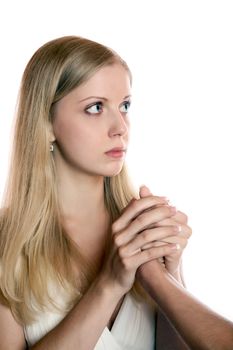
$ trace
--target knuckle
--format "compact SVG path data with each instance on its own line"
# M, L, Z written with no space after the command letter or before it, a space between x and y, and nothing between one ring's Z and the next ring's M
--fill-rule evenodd
M170 253L171 248L169 247L171 246L165 245L164 246L160 246L159 249L160 249L160 253L161 255L165 255L169 253Z
M119 225L117 221L115 221L112 225L112 233L116 233L118 230L118 225Z
M146 255L147 258L150 259L154 257L155 255L155 249L157 248L152 248L150 249L146 249L148 250L144 251Z
M125 255L125 247L119 247L118 250L118 254L122 261L123 263L123 260L126 260L124 259Z
M121 235L119 234L114 234L113 239L114 244L116 247L120 247L121 245Z
M122 259L122 263L124 270L128 271L132 268L131 267L129 260L130 259L124 258Z
M140 203L136 200L134 200L131 204L131 206L133 210L137 210L138 208L138 203Z
M169 218L172 213L172 216L175 216L177 212L176 208L173 206L165 206L163 207L167 210L166 211L165 213L169 215Z
M167 219L171 217L171 214L175 215L174 214L172 211L172 208L169 206L163 206L159 208L158 209L158 214L165 219ZM172 220L171 218L170 220Z
M186 238L182 237L181 236L179 244L182 249L186 247L188 242L188 240Z
M192 230L188 225L187 230L187 234L188 238L190 238L192 234Z
M184 213L180 211L179 214L180 214L180 218L183 223L187 224L188 220L188 216Z
M142 237L143 241L149 242L150 240L150 234L149 230L144 230L144 231L140 233L141 237Z
M156 247L159 247L165 245L166 243L160 241L156 241L152 244Z
M137 223L141 226L143 226L145 223L145 215L142 214L140 215L135 219Z

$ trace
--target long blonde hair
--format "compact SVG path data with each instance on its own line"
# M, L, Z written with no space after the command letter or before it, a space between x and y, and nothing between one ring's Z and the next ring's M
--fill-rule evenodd
M60 214L57 196L56 176L54 161L49 150L49 132L51 125L51 117L53 105L72 90L84 82L100 68L115 62L120 62L131 76L128 66L114 51L100 44L84 38L73 36L68 36L53 40L45 44L33 55L24 72L20 90L10 171L0 221L0 294L11 309L13 314L18 321L24 324L32 322L35 318L35 309L41 310L49 304L57 307L48 289L49 281L53 282L64 287L70 293L70 302L68 309L78 300L77 291L77 285L82 296L89 284L92 276L80 251L75 247L64 231L59 219ZM120 174L112 178L105 178L105 200L112 219L115 220L134 195L128 180L126 171L124 166ZM76 259L81 273L79 282L72 271L72 259Z

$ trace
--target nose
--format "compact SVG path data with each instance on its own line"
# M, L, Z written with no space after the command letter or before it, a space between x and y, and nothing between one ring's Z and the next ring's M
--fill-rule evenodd
M121 115L123 114L119 111L115 111L115 113L111 113L111 121L109 129L109 135L110 137L117 136L123 136L127 134L128 133L129 125L129 124L126 118L128 118L124 115Z

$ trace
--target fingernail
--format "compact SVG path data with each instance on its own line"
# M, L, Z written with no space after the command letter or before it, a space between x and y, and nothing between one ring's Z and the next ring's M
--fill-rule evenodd
M170 205L170 202L168 198L164 196L160 196L159 198L163 201L165 201L163 202L167 205Z
M170 207L171 213L175 214L177 211L176 207L172 206Z
M180 244L175 244L170 248L173 250L180 250Z
M177 232L181 232L182 229L181 226L174 226L174 231Z

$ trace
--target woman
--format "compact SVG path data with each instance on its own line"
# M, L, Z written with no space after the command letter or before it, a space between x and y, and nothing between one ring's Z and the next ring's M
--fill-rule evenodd
M142 193L146 189L141 189L140 196L136 195L129 185L124 163L128 144L131 76L128 66L116 53L102 45L83 38L73 37L64 37L52 41L41 47L30 60L23 75L15 131L13 154L5 202L1 213L0 238L0 287L1 293L0 316L0 344L4 350L12 349L19 350L27 346L31 349L96 349L154 349L155 307L135 278L136 272L145 287L145 279L139 268L156 259L171 277L182 283L180 268L181 255L191 231L186 222L186 217L169 204L166 198ZM186 346L180 339L180 346Z

